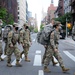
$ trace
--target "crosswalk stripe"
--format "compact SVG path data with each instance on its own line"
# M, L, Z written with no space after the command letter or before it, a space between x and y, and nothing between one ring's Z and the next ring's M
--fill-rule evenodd
M36 54L41 54L41 52L42 51L38 50L37 49Z
M32 40L35 41L35 40L36 39Z
M58 62L56 58L53 56L54 57L54 61L57 62ZM58 64L55 65L58 66L59 66L59 62Z
M35 55L34 62L33 66L42 66L41 61L41 55Z
M44 74L43 70L39 70L39 74L37 75L44 75Z
M11 65L15 66L16 62L16 58L11 64ZM24 58L24 54L23 53L22 58ZM21 58L19 62L23 61L22 60Z
M74 56L70 53L67 51L63 51L67 56L75 62L75 56Z
M3 58L3 59L7 57L7 56L3 54L1 57Z

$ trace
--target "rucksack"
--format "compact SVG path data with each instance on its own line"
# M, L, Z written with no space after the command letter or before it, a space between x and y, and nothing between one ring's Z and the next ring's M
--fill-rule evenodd
M12 26L8 25L9 26L5 26L3 33L3 41L6 42L7 40L8 35L9 31L11 31L13 29ZM8 29L9 27L10 29L11 30Z
M37 42L43 45L48 45L50 41L49 42L50 38L50 34L55 30L49 25L48 25L46 26L45 26L43 30L37 33Z

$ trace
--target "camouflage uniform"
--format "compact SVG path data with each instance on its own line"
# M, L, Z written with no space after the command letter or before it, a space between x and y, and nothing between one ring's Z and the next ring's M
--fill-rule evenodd
M30 45L31 40L30 36L30 32L29 29L25 29L25 30L20 31L21 36L23 34L24 35L20 37L20 42L22 43L23 47L24 50L21 52L20 56L22 59L22 55L24 52L25 57L25 61L31 62L30 61L28 58L28 53ZM24 33L22 33L22 32L23 32Z
M0 61L4 61L3 60L1 57L2 53L3 55L2 46L2 28L0 26Z
M24 46L23 46L25 58L26 61L31 61L29 60L28 59L28 53L30 45L31 40L30 36L30 32L29 29L26 29L25 32L25 36L23 42L24 42Z
M48 46L46 45L44 46L45 50L42 61L42 64L44 64L44 61L46 57L47 52L46 54ZM54 61L54 57L52 57L52 62L54 67L58 62L56 62ZM48 26L52 29L53 29L53 26L51 22Z
M18 39L19 35L18 31L13 31L15 32L11 31L8 33L8 43L7 56L7 66L12 67L11 63L10 65L11 59L11 55L14 53L16 57L16 66L19 66L20 68L21 64L19 63L20 57L20 51L17 46ZM12 44L12 48L11 46Z
M49 44L47 50L46 54L47 52L46 57L44 61L44 71L49 72L51 71L47 68L47 67L52 59L53 56L57 59L62 69L62 71L66 72L67 71L70 69L66 69L64 66L64 64L61 56L60 55L59 51L56 52L53 50L58 49L58 44L59 36L59 32L55 30L55 31L51 33L50 38L50 46Z

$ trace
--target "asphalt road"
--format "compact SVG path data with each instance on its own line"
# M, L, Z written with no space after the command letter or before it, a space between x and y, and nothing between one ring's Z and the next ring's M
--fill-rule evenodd
M20 61L22 65L22 67L15 67L15 57L13 53L12 58L11 65L12 63L13 67L7 67L6 65L7 61L5 60L7 60L5 55L2 55L2 58L4 58L4 61L1 61L0 64L0 75L74 75L75 71L75 49L74 45L72 45L68 43L63 40L60 40L59 43L60 43L59 46L59 50L64 62L64 63L67 68L71 68L69 69L71 70L66 73L63 73L58 63L56 66L52 66L52 63L50 63L49 68L51 71L51 73L44 73L43 70L43 65L41 63L42 57L44 53L44 47L36 42L36 34L32 34L31 36L32 40L32 44L29 51L29 55L28 56L31 61L32 62L25 62L24 59L24 54L23 57ZM22 51L23 50L21 45L18 45L19 49ZM3 49L4 47L4 42L3 44ZM55 61L57 61L56 58Z

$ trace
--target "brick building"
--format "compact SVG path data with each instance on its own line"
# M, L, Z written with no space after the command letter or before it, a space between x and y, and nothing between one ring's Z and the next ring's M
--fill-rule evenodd
M57 8L57 7L54 6L53 1L54 0L51 0L51 3L49 7L48 8L47 15L48 13L48 24L52 18L56 18L55 17L54 13Z
M14 22L18 22L17 11L17 0L0 0L0 6L6 8L8 13L9 14L7 15L12 14L14 18Z
M75 0L71 0L70 2L72 15L72 23L74 26L75 22Z
M64 0L59 0L57 10L56 9L55 14L58 14L56 15L60 16L64 15Z

